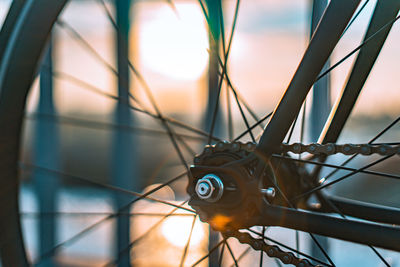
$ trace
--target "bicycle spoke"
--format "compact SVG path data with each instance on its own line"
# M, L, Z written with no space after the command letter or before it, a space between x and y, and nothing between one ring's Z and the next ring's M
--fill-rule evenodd
M336 266L335 265L325 250L320 243L313 234L309 233L311 234L309 234L312 239L314 243L315 244L317 245L319 249L332 266Z
M274 112L270 112L270 113L266 115L261 119L259 120L254 124L250 127L250 130L252 130L259 125L261 125L261 123L269 118L273 113ZM233 141L237 141L249 132L249 130L245 130L245 131L236 137Z
M196 222L197 216L198 215L195 215L191 226L190 233L188 239L188 240L184 248L183 254L181 259L180 264L179 266L182 267L184 266L184 263L186 258L190 243L193 232L194 227Z
M40 256L38 261L33 265L36 265L46 259L53 256L60 248L70 245L76 241L82 238L82 237L96 228L100 225L109 220L115 217L114 215L110 215L85 228L73 236L66 240L53 247L51 250ZM179 205L177 205L171 214L176 210L179 209L183 209L183 206L189 201L187 200L185 201ZM124 210L131 205L130 204L126 205L118 210L119 211ZM162 220L168 217L168 215L162 219Z
M116 30L119 31L119 28L116 22L111 13L107 7L105 1L103 0L98 0L97 2L100 4L106 15L109 21Z
M389 130L400 121L400 116L388 125L381 131L371 139L368 143L369 144L375 144L375 141L379 138ZM346 165L352 161L358 154L355 154L345 161L339 166L336 168L342 167ZM335 174L338 170L336 169L331 172L325 177L325 181Z
M130 69L138 79L144 88L148 97L157 113L157 114L168 133L171 139L171 141L177 152L184 166L188 170L187 164L182 154L176 141L174 136L175 134L162 117L161 112L157 105L149 87L147 83L139 72L128 58L128 65ZM119 31L118 27L115 21L112 17L104 2L104 0L100 0L102 6L105 11L108 18L112 24L113 24L117 31ZM180 141L187 151L193 156L197 153L190 148L187 143L178 136L177 136L176 140ZM172 1L167 1L176 14L178 14L175 6Z
M237 96L236 92L234 91L233 91L236 102L240 112L243 120L247 128L247 130L250 135L253 142L256 143L256 141L249 124L247 119L244 113L241 105Z
M116 23L114 18L112 16L104 1L105 0L98 0L98 3L100 3L110 22L113 26L114 28L118 30L118 27ZM174 3L174 1L170 0L165 0L170 6L173 11L174 11L177 16L178 14L178 12L176 7Z
M309 195L317 191L319 191L327 187L337 183L350 177L357 173L358 173L366 169L384 161L391 157L395 155L396 154L392 154L384 157L369 164L361 168L355 170L350 173L343 176L331 182L323 184L312 189L293 198L292 201Z
M119 97L111 94L109 94L94 86L69 74L62 72L58 71L53 73L54 77L66 80L88 90L92 91L97 94L110 98L114 100L120 100ZM201 130L197 129L182 122L169 117L163 117L163 119L172 124L176 126L208 138L209 134ZM121 99L124 101L123 104L128 105L129 108L140 113L147 115L155 119L160 120L160 118L156 115L147 111L133 106L128 103L128 99ZM212 135L213 140L218 141L222 140Z
M312 233L308 232L308 234L312 239L319 249L323 254L327 260L331 263L332 266L336 266L335 265L325 250L321 245L319 242ZM270 180L281 195L287 204L292 208L297 209L292 203L292 200L289 200L280 187L273 179L270 179ZM287 142L290 142L293 132L299 116L299 114L298 114L295 119L291 126L287 139ZM281 159L278 163L277 170L281 167L282 160Z
M166 128L171 138L172 142L180 157L184 166L188 168L186 163L181 155L180 150L175 140L172 140L173 136L172 131L166 122L164 118L160 116L160 111L155 104L154 98L150 92L149 88L147 84L144 80L142 76L133 65L128 58L128 65L130 69L131 69L145 89L146 93L153 105L153 106L157 112L158 116L153 116L160 120ZM118 73L115 68L105 61L89 43L70 25L63 21L60 20L56 22L64 28L68 30L72 36L79 40L82 45L93 55L109 69L115 74L117 75ZM125 88L130 98L140 105L136 98L130 93L128 88ZM210 134L209 132L208 137L209 140L214 139L211 132ZM110 15L109 19L113 19ZM116 21L112 20L114 24Z
M365 40L363 42L344 57L336 63L329 68L324 72L318 76L314 82L314 83L321 79L321 78L325 76L338 66L341 64L358 51L365 45L369 42L376 36L381 32L388 27L392 26L400 17L400 15L393 19L383 26L377 31Z
M376 250L377 249L370 245L367 246L371 249L372 249L372 250L380 259L387 267L390 267L389 263L385 260L381 254Z
M165 136L168 134L164 131L153 129L143 128L131 126L119 124L114 123L83 119L67 116L55 114L49 114L33 112L25 115L25 119L35 121L41 119L49 120L55 123L62 124L70 125L82 128L85 128L97 130L121 130L126 131L137 134L149 135L160 136ZM207 138L179 133L174 133L177 137L194 141L203 142Z
M383 143L373 143L376 145L387 145L391 146L394 145L392 146L396 145L400 145L400 142L387 142Z
M184 148L189 154L192 157L190 158L194 158L197 153L197 152L193 151L195 150L193 149L189 145L182 137L178 135L174 132L175 137L177 142L181 143L181 144Z
M221 244L224 244L225 240L224 238L223 240L222 240L212 248L210 249L208 253L193 264L192 267L193 267L199 264L204 260L209 257L211 253L212 253L217 249L218 249Z
M55 253L61 248L65 246L67 246L75 242L80 239L84 235L90 232L106 221L107 221L115 216L111 215L108 216L97 221L96 223L92 224L76 234L72 237L60 243L55 246L50 250L39 256L39 257L33 265L35 266L38 265L45 260L54 256Z
M222 6L221 4L221 8L218 9L219 16L219 23L221 32L222 50L223 52L224 50L224 58L226 64L226 58L225 53L226 49L225 38L225 30L224 19L222 10Z
M359 173L363 173L378 176L397 179L400 179L400 175L398 175L386 173L374 171L356 169L356 168L347 167L340 165L336 165L327 163L323 163L315 161L306 160L300 159L296 159L288 156L284 156L277 154L273 154L272 157L285 159L297 162L310 164L320 166L331 168L334 168L336 171L339 170L353 171L352 172L358 171ZM327 179L324 176L323 180L325 183Z
M229 252L229 253L231 256L234 263L234 266L237 267L238 267L238 263L229 244L227 240L225 240L225 244Z
M373 138L367 143L371 144L374 143L374 142L389 130L396 124L400 121L400 116L397 118L391 123L387 126Z
M364 3L359 9L348 24L343 32L342 36L343 36L353 23L361 13L366 6L368 4L369 0L366 0Z
M138 71L131 62L131 61L128 60L128 64L130 69L135 75L145 90L145 92L157 114L157 116L160 120L160 121L167 132L174 147L181 161L183 166L185 167L188 172L189 176L190 174L189 169L188 165L183 156L182 152L179 147L176 140L175 134L170 127L164 118L160 110L152 93L148 84L144 79L144 78ZM181 142L185 142L182 139Z
M295 119L290 128L289 131L286 142L289 143L292 137L294 130L295 127L299 117L299 114L298 114ZM292 205L275 180L274 182L273 179L270 179L271 181L275 186L278 190L278 191L284 199L289 205ZM277 173L281 167L282 161L282 159L281 158L277 164L276 171ZM264 169L261 171L265 171L265 167L264 165L263 167ZM283 153L281 153L281 156L283 156ZM262 172L257 172L260 173Z
M152 213L130 212L122 212L118 213L110 212L64 212L60 211L62 212L21 212L19 213L21 216L33 218L48 216L63 217L71 217L92 216L109 216L111 215L116 216L120 215L129 216L139 216L160 217L168 215L165 213ZM180 213L178 214L174 214L170 216L193 216L193 214Z
M226 247L226 243L224 243L222 247L219 255L218 266L222 266L222 262L225 248Z
M154 99L151 94L149 88L147 84L144 80L143 77L137 70L129 60L128 61L129 67L137 77L146 90L148 96L156 110L159 114L159 109L154 105L155 103ZM73 35L83 43L91 52L93 54L97 57L104 63L106 63L104 59L85 41L83 37L78 34L72 27L64 22L60 23L73 33ZM235 15L227 50L225 54L225 58L227 62L229 54L235 28L237 19L239 5L240 1L238 0L236 6L235 11ZM110 13L105 5L105 3L101 0L101 4L106 12L107 16L116 29L119 30L115 22ZM174 146L177 151L179 151L179 147L177 146L176 141L172 141ZM173 136L167 124L165 124L169 133L171 137ZM209 134L209 142L212 138L212 129ZM224 64L223 73L226 69L226 63ZM223 79L222 75L219 90L220 92L221 84ZM184 162L183 157L180 155L181 160ZM130 93L129 97L134 99ZM200 0L202 6L204 12L205 10ZM164 122L163 118L160 118L162 122ZM214 113L213 117L217 115ZM108 63L108 66L112 68ZM219 95L218 98L219 100Z
M212 135L214 130L215 125L218 111L220 95L223 82L224 78L227 74L227 66L232 42L237 20L238 15L238 11L240 0L238 0L235 9L235 13L233 22L230 36L228 46L226 52L224 49L224 55L225 63L221 67L222 69L218 83L217 90L217 95L211 122L210 135ZM217 65L218 67L221 60L218 54L218 44L217 39L218 37L213 35L211 30L209 36L212 38L211 42L214 42L217 50L215 51L211 51L210 56L215 56L217 59ZM212 29L210 22L210 17L208 17L207 22L210 30ZM221 6L219 6L219 13L222 14ZM221 22L222 18L220 16L220 23L222 28L223 23ZM211 139L209 136L208 143L209 144L211 143ZM206 15L205 10L202 5L204 15ZM219 73L218 68L217 69L217 73ZM221 33L224 35L224 32Z
M263 252L262 249L260 252L260 256L259 267L262 267L263 265ZM263 243L264 242L264 238L263 237L265 236L265 232L266 228L264 225L262 228L262 235L261 239Z
M70 36L79 41L86 50L92 55L101 63L114 74L117 76L118 72L115 67L114 67L103 58L86 40L69 24L63 20L59 19L60 20L57 20L56 24L66 31L66 32L70 34Z
M320 195L323 199L336 213L340 215L343 219L348 220L347 218L348 217L344 215L330 199L325 197L324 195ZM380 259L386 266L390 267L390 265L388 263L378 251L371 245L367 245Z
M262 237L260 238L260 240L261 240L263 244L268 244L265 241L265 239L263 237L265 237L265 234L268 229L271 229L264 226L263 229ZM280 262L277 258L273 258L277 266L282 267L282 264ZM259 252L262 253L263 256L263 251L261 251ZM261 259L260 261L260 266L261 264Z
M115 260L111 262L105 264L104 267L108 267L113 266L116 264L118 264L119 260L125 253L129 253L133 247L139 243L139 242L145 238L157 228L163 222L169 217L173 215L173 213L178 209L176 208L175 208L164 217L158 221L158 222L153 225L144 233L129 243L126 247L119 251L118 252L118 258ZM182 205L186 204L186 200ZM196 215L192 215L190 216L196 217Z
M229 93L230 91L227 84L225 91L226 89L226 96L227 114L227 119L228 135L229 141L232 141L233 139L234 133L232 115L232 111L230 93Z
M242 260L250 251L252 251L251 247L247 247L246 250L245 250L241 253L237 259L237 263L239 263L241 259ZM235 266L234 263L230 266L233 267Z
M208 25L209 25L209 17L203 2L201 1L203 0L198 0L198 4L199 3L203 13L205 19Z
M225 78L228 86L234 94L235 95L236 95L238 99L246 109L251 116L252 116L255 121L259 121L260 120L253 110L252 110L244 99L234 87L228 75L225 72ZM219 59L219 63L222 68L224 65L221 60L222 59ZM264 129L263 126L264 125L259 125L261 129ZM219 74L222 78L222 74L220 71Z
M236 27L238 15L240 3L240 0L237 0L236 3L235 7L234 16L232 24L231 31L228 43L228 45L227 49L225 53L225 60L226 60L225 64L227 64L228 57L230 52L233 39L234 34Z
M231 102L229 91L229 87L226 83L226 89L225 87L226 92L226 96L227 116L227 121L228 135L228 139L231 141L233 138L233 123L232 119ZM222 9L223 8L219 9L220 13L219 17L220 19L220 24L222 35L221 34L222 40L222 51L226 51L225 36L224 20L223 15ZM227 61L227 60L224 52L224 59L226 63ZM223 245L223 250L225 247L225 245ZM221 259L222 261L222 257L220 257Z
M118 72L115 67L114 67L109 63L91 46L71 25L66 22L59 19L56 23L58 25L63 29L64 29L76 40L77 40L88 53L92 55L101 63L111 72L115 75L118 76ZM130 93L129 88L124 88L124 90L128 93L129 97L139 105L141 105L139 101Z
M174 204L160 199L158 199L148 196L151 194L172 183L184 177L188 172L181 173L181 174L149 191L143 194L128 190L118 187L87 179L79 176L67 174L60 171L54 170L39 166L31 164L25 163L20 163L21 167L34 169L38 169L61 176L67 178L73 179L81 182L88 183L94 185L114 191L131 195L137 197L129 203L130 205L140 200L145 199L151 200L159 203L175 207L178 206ZM182 208L180 209L195 213L195 211L187 208Z
M335 266L329 256L319 242L312 233L308 232L307 233L312 239L319 249L323 254L328 261L333 265L331 266ZM297 210L297 208L292 204L292 200L288 200L287 196L285 195L279 186L271 179L270 180L274 185L276 189L277 187L278 192L282 195L283 199L286 201L289 206L290 207ZM250 232L250 229L249 230Z

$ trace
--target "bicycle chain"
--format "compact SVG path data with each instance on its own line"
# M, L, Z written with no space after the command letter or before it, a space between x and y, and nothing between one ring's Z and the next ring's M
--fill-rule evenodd
M269 257L279 259L282 263L286 264L290 264L294 265L298 267L309 267L313 266L318 267L321 265L315 265L306 259L302 259L298 257L294 254L290 252L286 252L282 250L276 245L269 245L265 243L262 239L258 239L254 238L248 233L241 232L237 231L227 231L222 233L225 239L232 237L236 238L240 243L247 244L251 246L254 250L258 251L262 251L266 253Z
M400 145L372 144L346 144L340 145L332 143L323 144L313 143L307 145L299 143L288 144L284 143L280 147L280 152L283 153L291 152L297 154L307 152L314 155L331 155L340 153L346 155L353 155L357 154L366 155L377 154L385 156L397 154L400 155ZM241 243L250 245L254 250L265 252L269 257L279 259L282 263L294 265L298 267L321 266L312 264L309 260L300 258L293 253L284 251L275 245L268 245L261 239L254 238L248 233L230 230L230 231L221 232L225 238L234 237ZM237 142L231 143L223 142L219 142L212 146L207 146L201 154L195 157L194 162L196 163L200 163L203 157L207 156L216 151L224 151L229 150L233 152L245 152L249 153L254 151L257 145L251 142L245 143Z
M394 155L395 154L400 155L400 145L375 144L344 144L340 145L332 143L323 144L313 143L306 145L299 143L287 144L283 143L280 147L281 153L290 152L297 154L300 154L304 152L307 152L314 155L331 155L340 153L346 155L352 155L359 154L367 156L373 154L378 154L384 156Z

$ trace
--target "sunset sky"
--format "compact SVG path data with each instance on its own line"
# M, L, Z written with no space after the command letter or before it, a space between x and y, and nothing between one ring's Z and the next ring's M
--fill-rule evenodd
M176 13L166 1L152 2L139 1L134 6L132 12L131 49L131 60L137 65L159 100L161 106L171 112L197 112L205 105L206 93L206 73L208 58L207 28L198 1L175 1ZM310 1L277 1L253 0L241 3L237 25L230 54L229 75L231 80L248 102L261 114L268 112L276 105L289 82L300 60L308 42L310 17ZM355 112L371 115L385 113L392 114L400 112L400 106L396 103L399 96L398 74L400 26L396 23L360 98ZM55 63L58 69L78 77L108 92L115 92L115 78L77 43L61 29L57 29L57 42ZM64 20L71 24L108 62L114 64L113 39L113 29L100 6L90 1L70 3L63 14ZM109 112L113 106L113 102L89 92L80 92L71 88L76 86L59 81L57 93L60 110L71 111L85 109L90 112ZM331 62L337 62L359 44L376 1L370 1L365 9L338 44L332 56ZM354 55L332 73L332 101L343 86L347 73L353 61ZM226 36L228 40L236 1L226 0L224 3ZM135 81L132 87L134 94L143 95ZM4 15L5 7L9 1L1 1L0 17ZM173 105L174 100L182 105ZM83 15L90 13L91 17Z

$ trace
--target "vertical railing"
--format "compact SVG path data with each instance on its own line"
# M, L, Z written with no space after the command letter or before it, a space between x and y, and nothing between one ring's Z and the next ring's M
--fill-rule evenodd
M323 77L318 81L314 85L312 91L313 95L310 116L309 130L311 142L317 142L320 134L328 117L331 108L330 91L330 78L329 74ZM312 35L318 24L328 3L328 0L313 0L312 7L311 25L310 38L312 38ZM325 258L321 251L319 247L311 239L311 252L314 257L319 258ZM318 241L327 252L329 247L328 238L320 236L316 236ZM329 58L321 72L322 73L326 71L330 67Z
M52 56L52 41L51 39L40 71L40 91L37 109L37 119L36 121L33 145L34 161L35 165L49 169L59 169L59 134L55 118L56 112L53 100L53 78L52 71L53 67ZM51 250L56 244L56 218L53 213L57 210L56 197L59 178L54 174L36 168L33 174L33 181L38 203L38 254L42 255ZM51 258L47 258L41 264L41 266L54 266Z
M116 56L118 75L118 93L119 99L116 105L114 116L115 124L122 126L132 125L134 119L129 107L126 103L129 99L130 82L129 75L129 40L130 22L131 0L115 0L116 20L117 26L116 41L115 45L116 49ZM119 127L115 129L112 142L112 174L113 184L118 187L128 190L137 190L138 184L136 157L135 146L135 140L133 135ZM124 214L119 214L116 219L116 256L118 259L118 266L126 267L131 266L131 260L129 248L131 228L130 222L129 209L122 211ZM118 209L127 204L132 198L118 193L115 196L115 208Z

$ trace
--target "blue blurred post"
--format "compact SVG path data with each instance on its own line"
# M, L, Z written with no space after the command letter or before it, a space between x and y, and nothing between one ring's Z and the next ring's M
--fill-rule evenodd
M209 18L209 38L210 54L209 59L208 82L208 99L207 103L204 123L205 131L210 132L212 125L215 109L219 95L219 61L218 62L221 33L220 20L220 10L222 10L222 0L206 0L205 2L207 6ZM217 110L217 114L212 134L221 137L222 133L222 111L219 104ZM219 234L209 227L209 251L219 243ZM209 257L209 266L211 267L218 266L219 256L218 250L215 250Z
M310 121L309 126L311 142L317 142L320 134L329 115L331 107L330 92L330 78L329 73L313 85L313 94L311 110L310 115ZM311 37L318 24L321 17L328 3L328 0L313 0L312 7L311 29L310 36ZM315 243L315 242L311 240L311 252L313 256L320 259L325 258L321 251ZM325 250L328 251L329 247L328 239L326 237L318 236L316 234L316 238ZM320 73L326 72L330 65L329 59Z
M116 103L114 120L117 125L131 125L134 119L130 109L126 103L129 99L129 95L128 91L130 87L129 76L129 40L130 20L131 0L115 0L116 20L118 29L116 35L116 42L115 44L116 50L118 77L118 91L119 101ZM138 172L136 163L137 159L137 154L134 149L136 140L134 135L122 129L116 129L113 135L112 150L112 177L114 185L129 190L138 190ZM130 250L126 251L130 242L130 230L131 232L130 222L129 209L122 211L125 215L118 215L116 221L116 252L118 260L118 266L125 267L131 266ZM127 204L133 198L117 192L115 196L115 208L117 209ZM123 254L119 252L126 250Z
M50 40L48 49L44 58L43 65L40 71L40 92L37 110L38 118L36 122L33 142L34 164L38 166L56 170L60 168L59 157L59 134L56 121L54 120L56 113L53 101L53 78L52 71L53 67L52 58L52 40ZM60 178L56 175L42 170L36 169L33 174L33 178L34 188L36 192L38 203L39 220L38 221L38 251L39 255L46 253L54 247L56 242L56 216L53 214L56 210L56 193L59 183ZM54 266L52 259L45 259L40 266Z
M209 39L210 53L209 60L208 83L208 99L206 109L204 126L206 131L209 132L211 129L215 108L218 98L219 86L219 76L218 71L220 70L219 65L218 56L219 58L219 50L221 34L220 21L220 15L219 10L222 9L222 5L221 0L205 0L208 9L209 19ZM223 127L222 126L222 112L219 104L217 109L218 109L214 127L213 131L213 135L217 136L221 136Z
M312 143L317 141L327 119L329 115L331 107L330 92L330 75L328 74L315 83L313 89L313 95L311 111L310 118L310 136ZM312 7L311 30L310 37L312 37L312 34L316 28L323 13L328 3L328 0L314 0ZM330 64L329 59L321 71L321 73L325 72L329 68Z

